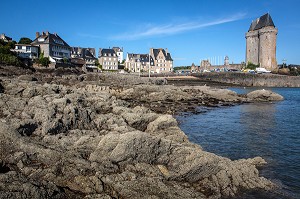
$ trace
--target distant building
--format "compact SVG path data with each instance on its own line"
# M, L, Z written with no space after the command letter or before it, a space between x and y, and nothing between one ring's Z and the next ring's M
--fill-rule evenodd
M258 18L252 22L248 31L246 34L246 64L250 62L254 64L272 71L277 68L276 53L276 39L278 31L274 24L270 14L266 14Z
M229 66L230 62L229 64L229 57L227 56L225 56L224 60L224 64L225 66Z
M49 57L49 60L54 63L59 62L60 62L65 58L70 59L71 57L71 48L58 34L54 33L54 34L47 32L41 32L43 33L36 32L36 39L30 44L41 47L40 48L40 53L44 53L44 57Z
M15 52L16 52L18 56L22 58L33 59L37 59L39 56L39 48L38 46L34 46L30 44L15 44L15 49L11 50Z
M230 64L229 62L229 58L230 57L226 56L224 58L224 64L220 65L212 65L208 59L206 60L202 60L200 64L200 72L218 72L235 71L240 71L244 65L244 63L238 64L233 64L235 63Z
M95 57L96 53L95 52L95 48L87 48L77 47L73 47L71 48L71 52L72 64L73 62L80 63L84 63L83 65L88 68L97 68L97 66L95 65L97 58ZM79 61L79 59L83 60L84 62Z
M6 42L11 42L12 40L13 39L7 36L3 33L0 35L0 39Z
M196 66L193 62L191 66L191 71L192 73L196 73L200 72L200 66Z
M173 58L172 60L171 55L168 51L168 49L163 49L161 48L157 49L151 48L150 51L150 55L153 59L154 63L152 64L151 62L151 66L150 69L152 73L162 73L171 72L173 69Z
M150 57L150 61L149 63L149 54L141 54L127 53L126 59L125 62L125 69L126 69L131 72L142 72L149 71L149 67L150 62L153 63L150 65L153 66L154 66L154 61L152 57Z
M208 69L211 65L212 64L208 61L210 60L202 60L200 64L200 68L203 70Z
M104 49L100 48L99 51L98 56L99 64L102 65L102 69L107 70L118 70L118 58L116 52L112 49Z
M121 63L122 63L123 59L124 59L123 56L123 47L122 49L118 47L113 47L112 49L114 50L118 58L118 62Z

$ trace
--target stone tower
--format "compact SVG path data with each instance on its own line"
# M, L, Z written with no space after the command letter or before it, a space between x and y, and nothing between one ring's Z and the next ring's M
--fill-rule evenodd
M252 22L248 31L246 34L246 63L250 62L271 71L277 68L276 53L276 39L278 30L276 29L270 14L266 14L258 18Z

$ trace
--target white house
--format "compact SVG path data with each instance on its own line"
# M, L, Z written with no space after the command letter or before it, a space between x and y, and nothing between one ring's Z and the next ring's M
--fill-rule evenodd
M124 56L123 53L123 46L122 49L118 47L113 47L112 49L114 50L118 58L118 62L121 63L122 63L123 59L124 59L123 56Z
M39 57L38 51L39 53L39 48L38 46L34 46L30 44L15 44L15 49L11 50L17 53L19 57L24 58L35 59Z

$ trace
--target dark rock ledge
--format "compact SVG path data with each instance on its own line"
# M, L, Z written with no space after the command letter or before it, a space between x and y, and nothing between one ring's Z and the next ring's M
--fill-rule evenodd
M260 176L256 167L266 163L262 158L258 157L233 161L202 150L200 146L190 142L185 134L180 130L175 119L170 114L181 108L192 109L197 105L209 106L214 105L220 106L229 104L256 101L283 100L279 95L265 91L244 96L240 96L231 91L205 87L186 87L178 88L166 85L154 85L145 80L137 82L136 77L116 77L111 75L94 77L82 74L80 77L70 76L55 78L36 76L33 82L31 78L2 78L1 84L0 103L0 198L128 198L217 198L233 196L240 190L249 189L258 189L271 190L276 186L270 181Z

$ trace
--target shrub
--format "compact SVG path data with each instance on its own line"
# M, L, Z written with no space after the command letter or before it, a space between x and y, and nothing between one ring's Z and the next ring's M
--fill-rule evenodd
M5 45L5 46L0 45L0 64L8 65L21 66L22 64L22 62L20 61L15 53L10 51L10 47L9 45Z
M39 56L38 64L40 64L40 65L48 67L50 63L50 61L48 57L44 57L44 52L43 52L41 53L40 54L40 58Z
M246 68L247 69L254 70L258 67L260 66L258 65L256 65L251 62L248 62Z

